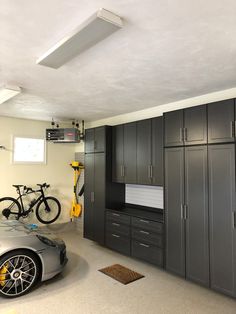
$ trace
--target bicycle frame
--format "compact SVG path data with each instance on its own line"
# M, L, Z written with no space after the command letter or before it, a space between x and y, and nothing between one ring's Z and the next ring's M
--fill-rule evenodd
M18 214L19 217L23 216L27 216L33 209L33 208L40 200L45 198L44 192L42 187L38 190L37 190L30 192L21 194L20 189L18 189L18 192L19 196L15 199L19 202L20 206L20 212L15 214ZM26 210L24 205L23 198L25 196L30 194L34 194L35 193L42 193L33 201L32 205L30 202L30 205L28 209ZM12 214L14 214L15 213L13 211Z

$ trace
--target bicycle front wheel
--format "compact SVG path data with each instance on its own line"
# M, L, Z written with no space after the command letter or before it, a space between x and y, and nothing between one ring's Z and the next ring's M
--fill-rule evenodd
M52 197L48 196L50 197L46 197L39 202L36 208L36 216L39 221L44 224L49 224L55 222L58 218L61 212L61 207L60 203L56 198Z
M16 219L18 220L20 216L21 211L21 207L18 201L15 199L11 197L5 197L0 199L0 220L13 219L13 220Z

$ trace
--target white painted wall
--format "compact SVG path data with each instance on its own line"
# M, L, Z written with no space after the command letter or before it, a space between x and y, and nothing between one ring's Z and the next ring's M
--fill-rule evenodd
M69 164L74 158L74 153L76 149L83 149L83 145L67 144L59 144L47 143L47 163L44 165L27 165L11 164L12 145L12 135L16 135L34 137L45 137L45 129L51 126L48 122L10 118L4 117L0 117L0 145L6 146L6 150L0 150L0 197L7 196L15 196L15 190L12 186L12 184L16 184L33 185L45 182L49 183L52 187L48 190L48 194L52 194L58 198L62 205L62 214L58 222L64 222L69 221L69 214L71 203L73 188L73 172ZM34 215L29 221L34 221Z

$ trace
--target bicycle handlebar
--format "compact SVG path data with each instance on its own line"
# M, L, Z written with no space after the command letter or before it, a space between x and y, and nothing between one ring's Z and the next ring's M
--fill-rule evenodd
M48 188L51 186L49 184L45 183L41 184L38 184L36 185L42 188Z

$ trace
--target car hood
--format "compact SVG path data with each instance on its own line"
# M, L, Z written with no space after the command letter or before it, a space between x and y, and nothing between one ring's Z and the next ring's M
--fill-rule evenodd
M33 235L37 234L44 235L50 235L50 233L45 230L46 231L40 230L37 226L37 225L30 224L26 224L22 222L15 220L8 220L6 221L0 221L0 238L2 237L6 238L7 237L16 237L29 236L29 234Z

